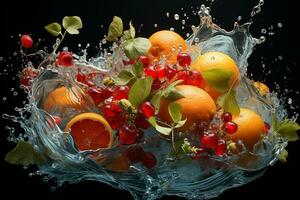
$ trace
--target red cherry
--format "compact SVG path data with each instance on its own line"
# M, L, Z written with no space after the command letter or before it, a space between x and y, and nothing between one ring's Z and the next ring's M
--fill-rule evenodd
M149 118L153 116L155 113L155 108L151 103L147 101L148 102L144 102L140 107L139 111L145 115L145 117Z
M195 87L200 87L202 85L203 79L202 74L201 76L200 72L196 71L190 71L189 73L189 77L186 79L185 84L190 85L197 86Z
M220 138L217 144L217 145L214 150L215 150L215 154L219 156L223 156L226 152L227 148L225 140L221 139Z
M229 121L229 122L224 123L223 128L226 133L231 134L235 134L233 133L237 132L238 128L238 125L236 123L232 122Z
M32 38L28 35L22 35L21 38L21 43L22 47L27 48L31 48L33 46L33 42Z
M157 163L156 157L150 152L145 152L142 157L141 160L141 161L146 168L150 169L154 167Z
M141 133L139 132L142 132L133 125L131 124L124 124L119 131L119 139L121 144L124 145L130 145L135 143L140 139Z
M116 103L114 101L110 103L105 105L102 109L102 111L106 118L107 117L114 117L121 113L123 111L121 107Z
M191 62L191 58L189 54L185 53L180 53L179 55L178 53L177 59L178 63L181 67L185 67L190 66Z
M268 133L271 128L271 126L266 122L264 122L265 128L265 133Z
M169 79L173 78L177 72L177 70L173 67L168 66L166 70L166 77Z
M30 67L26 67L22 72L22 74L20 78L20 84L27 87L30 86L30 81L34 79L38 76L38 73L34 68Z
M126 152L126 155L128 158L132 163L136 163L140 161L141 161L141 159L145 152L144 151L142 147L140 146L135 146L128 148Z
M211 133L204 135L200 138L200 139L202 146L206 148L210 148L215 149L217 146L218 142L218 138L215 134Z
M93 87L89 89L88 90L87 92L88 94L93 100L96 106L107 98L106 97L104 94L104 89L103 89L99 87Z
M143 115L139 114L138 114L135 119L135 125L139 128L146 129L150 127L151 125L146 119Z
M144 67L148 67L150 63L150 61L148 57L146 56L140 56L139 59L143 65Z
M154 67L148 67L144 69L144 72L146 76L151 76L153 80L157 79L158 77L157 73L156 72L153 68Z
M73 57L71 52L65 51L61 51L63 52L60 52L58 56L57 63L58 65L67 67L72 66L73 62Z
M81 83L85 83L86 79L86 77L83 73L79 72L75 75L76 80Z
M227 112L224 112L221 117L221 118L224 123L227 122L231 122L232 121L232 117L231 113Z
M113 97L114 99L115 100L128 99L129 87L127 86L117 86L114 91Z
M162 84L160 80L159 79L154 79L156 80L153 80L152 84L152 88L150 89L155 90L161 89L160 88Z
M156 72L158 78L161 79L165 78L166 76L166 71L165 67L164 67L161 65L156 65L154 68L154 69Z
M184 84L186 82L189 77L189 75L188 71L179 71L176 75L177 80L182 80Z

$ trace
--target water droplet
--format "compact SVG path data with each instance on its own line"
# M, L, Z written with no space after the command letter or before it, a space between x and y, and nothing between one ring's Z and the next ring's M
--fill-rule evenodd
M14 90L15 92L15 88L11 88L12 93Z
M182 30L186 28L184 27L183 25L181 28Z
M174 31L175 30L172 26L170 29L170 31Z
M290 97L288 100L288 104L292 104L292 99Z
M184 26L186 22L183 18L182 23Z
M19 95L18 94L16 91L12 94L15 96Z
M7 97L3 97L2 100L5 101L7 100Z
M261 29L261 33L264 34L268 33L267 32L267 30L265 29Z
M265 42L266 38L265 36L261 36L259 39L260 44L261 43Z
M55 169L59 166L58 165L57 163L52 163L51 167Z
M168 19L169 17L169 12L166 12L166 15Z
M17 56L17 52L13 52L13 56Z
M181 17L177 14L174 14L174 18L175 20L179 20L180 18Z
M0 57L0 61L4 60L3 59L3 57Z
M277 25L280 29L281 27L282 29L283 25L282 23L278 23Z
M78 44L79 49L81 46L81 44Z
M154 28L157 28L158 26L158 24L154 24Z
M242 16L238 16L237 21L241 21L242 20Z
M199 43L199 38L197 37L193 40L197 43Z
M189 37L190 35L190 33L186 33L186 37Z
M279 55L278 58L278 60L282 60L283 58L283 56Z

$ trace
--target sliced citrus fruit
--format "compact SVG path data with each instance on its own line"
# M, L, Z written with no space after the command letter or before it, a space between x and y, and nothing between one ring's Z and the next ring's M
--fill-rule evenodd
M94 113L83 113L74 117L65 127L65 132L70 131L70 133L73 138L75 144L80 151L89 150L96 150L100 148L111 148L113 141L112 129L109 124L105 119L105 118L98 114Z

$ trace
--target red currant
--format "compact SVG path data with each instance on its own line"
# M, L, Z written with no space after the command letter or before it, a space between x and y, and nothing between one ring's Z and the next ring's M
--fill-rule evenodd
M144 72L146 76L151 76L153 80L157 79L158 77L157 73L156 72L153 67L148 67L144 69Z
M168 66L166 70L166 77L169 79L173 78L177 72L177 70L173 67Z
M67 67L72 66L73 62L73 57L71 52L65 51L61 51L63 52L60 52L58 56L57 63L58 65Z
M116 103L113 101L110 103L105 105L102 109L102 111L106 118L107 117L114 117L121 113L123 111L121 107Z
M144 102L140 107L139 111L144 114L144 116L148 118L152 117L155 113L155 108L151 103L147 101L148 102Z
M121 113L119 113L112 117L106 117L106 119L112 128L113 129L118 129L124 125L126 121L126 119L125 115L124 115Z
M86 79L86 77L83 73L79 71L75 76L76 80L81 83L85 83Z
M189 75L188 71L179 71L176 75L177 80L182 80L184 84L186 82L189 77Z
M156 157L150 152L145 152L142 157L141 160L144 166L149 169L153 168L157 163Z
M224 112L221 117L221 118L224 123L227 122L231 122L232 121L232 117L231 113L227 112Z
M236 123L232 122L229 121L229 122L224 123L223 128L226 133L231 134L235 134L233 133L237 132L238 128L238 125Z
M130 145L135 143L140 139L141 135L141 131L134 126L135 125L129 124L124 124L119 131L119 139L121 144L124 145Z
M145 152L144 151L142 147L140 146L135 146L128 148L126 152L126 154L128 158L132 163L136 163L140 161L141 161L141 159Z
M139 59L143 65L144 67L148 67L150 63L150 61L148 57L146 56L140 56Z
M182 67L186 67L190 66L191 62L191 58L189 54L185 53L181 53L179 54L178 54L177 58L178 64Z
M219 156L223 156L226 152L227 148L225 140L221 139L220 138L217 144L217 145L214 150L215 150L215 154Z
M264 122L265 128L265 133L268 133L271 128L271 126L266 122Z
M128 99L129 87L127 86L117 86L114 91L113 97L114 99L115 100Z
M210 148L215 149L217 146L218 142L218 138L215 134L211 133L207 134L206 134L202 136L200 140L203 147L208 148Z
M159 79L154 79L156 80L153 80L152 84L152 88L150 89L155 90L161 89L160 88L162 84L160 80Z
M31 48L33 46L33 42L32 38L28 35L22 35L21 38L21 43L22 47L27 48Z
M146 119L143 115L140 115L138 114L135 119L135 125L139 128L146 129L150 127L151 125Z
M30 67L26 67L22 72L22 74L20 78L20 84L27 87L30 86L30 81L34 79L38 76L38 73L34 68Z
M87 92L89 95L93 100L96 106L107 98L105 97L104 93L104 90L102 88L98 87L93 87L89 89L88 90Z
M162 79L166 77L166 71L165 67L164 67L161 65L156 65L154 68L156 72L158 79Z
M186 79L185 84L190 85L192 85L197 87L201 87L203 80L203 78L201 74L199 73L201 72L195 71L190 71L189 73L189 77Z

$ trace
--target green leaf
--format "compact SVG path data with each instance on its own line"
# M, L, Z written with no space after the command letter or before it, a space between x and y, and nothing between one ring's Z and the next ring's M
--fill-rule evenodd
M178 122L177 123L175 127L173 128L179 128L183 126L184 126L185 122L186 124L187 119L188 118L185 119Z
M164 93L164 97L168 100L171 101L175 101L179 99L184 98L184 95L183 95L179 92L174 89L174 90L167 91Z
M273 112L272 117L272 124L273 130L277 130L278 129L278 125L279 123L275 112L274 114Z
M138 78L142 78L141 77L143 73L144 68L142 63L139 59L132 67L133 74Z
M216 69L212 69L202 72L203 77L207 83L217 91L223 93L229 90L231 86L231 82L233 75L234 74L230 71L222 69L220 69L214 68Z
M62 28L60 24L56 22L55 22L53 23L52 23L44 27L48 32L54 36L57 36L61 34L61 30Z
M161 98L163 94L161 90L159 90L159 91L155 93L152 97L150 101L153 106L155 107L156 111L157 114L160 108L160 104Z
M295 141L299 139L299 135L298 137L297 132L300 128L299 124L291 120L287 119L279 123L276 131L277 133L286 138L290 141Z
M135 59L139 56L141 55L145 55L147 54L149 49L151 46L151 44L149 40L148 39L139 37L139 38L132 39L125 41L123 45L124 45L124 51L126 55L129 59Z
M236 92L233 90L231 90L227 92L227 93L220 96L217 101L219 105L223 108L225 112L229 112L233 115L238 115L240 113L240 109L236 99Z
M80 18L81 17L75 16L67 16L63 18L63 26L69 34L79 34L79 31L77 31L83 27L82 22Z
M109 41L116 41L118 37L120 37L122 35L123 31L123 23L121 18L117 16L114 16L114 17L109 27L109 29L108 34L106 39Z
M37 164L41 163L44 159L40 155L36 153L33 147L30 143L23 141L19 141L16 147L6 154L5 158L5 162L6 161L11 164L24 165L24 166L32 164Z
M168 111L173 121L173 122L177 123L181 120L182 116L181 111L180 113L181 108L182 107L178 104L174 102L173 102L171 103L170 103L168 107Z
M152 81L153 83L152 77L148 77L143 79L138 79L132 86L129 92L128 99L135 108L138 108L141 103L145 101L145 100L149 95L151 91Z
M164 135L169 136L172 131L172 129L168 127L164 127L157 124L156 121L155 117L150 117L148 120L151 125L160 133Z
M133 78L134 80L134 75L130 72L126 70L122 70L119 74L117 78L115 78L115 84L120 85L125 85L129 83Z
M277 155L278 160L281 162L287 162L288 152L286 149L284 149L279 153L281 154Z

